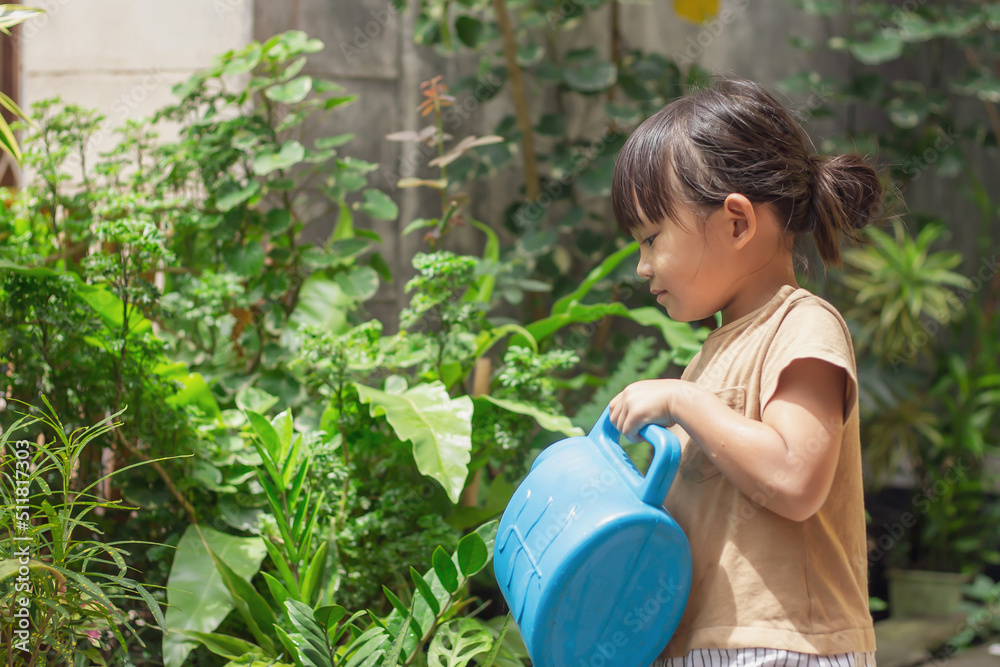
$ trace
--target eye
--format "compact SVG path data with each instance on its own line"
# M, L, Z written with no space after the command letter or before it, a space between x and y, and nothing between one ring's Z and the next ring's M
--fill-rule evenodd
M656 238L657 234L654 234L646 238L641 242L649 247L653 246L652 245L652 241Z

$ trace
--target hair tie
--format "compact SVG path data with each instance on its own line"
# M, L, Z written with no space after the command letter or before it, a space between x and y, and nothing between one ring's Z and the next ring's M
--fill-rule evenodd
M806 168L808 172L808 181L807 188L810 204L808 209L810 212L814 211L818 203L817 199L819 195L817 191L820 178L820 173L826 160L823 156L817 155L811 155L806 158ZM817 227L819 216L814 214L806 216L801 229L802 233L814 233Z
M820 155L812 155L807 158L807 166L810 176L810 180L809 185L810 189L814 189L819 180L820 171L821 171L826 161L825 157Z

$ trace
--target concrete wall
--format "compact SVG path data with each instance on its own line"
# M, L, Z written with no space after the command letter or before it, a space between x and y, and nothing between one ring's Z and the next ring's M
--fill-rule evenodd
M391 325L396 310L408 301L401 288L411 273L409 266L413 253L425 247L418 233L400 237L398 231L415 217L435 217L441 205L425 192L409 189L391 190L395 178L412 175L432 176L436 173L425 165L433 156L412 145L386 142L383 135L402 129L417 130L428 123L415 110L420 101L419 83L440 73L449 81L473 72L480 55L466 50L457 57L445 57L413 42L413 13L395 13L388 0L295 0L276 2L263 0L256 3L255 39L263 40L277 32L297 27L326 42L326 49L311 61L309 73L331 77L361 97L358 102L336 113L339 131L355 131L358 135L344 152L381 164L381 170L373 175L373 184L390 190L400 206L399 222L373 224L384 240L384 253L398 276L394 285L382 290L373 305L373 312ZM694 59L710 71L751 77L770 85L795 70L797 53L786 43L788 35L819 37L821 27L816 19L788 9L787 0L721 0L722 11L710 25L698 25L676 17L671 2L619 5L624 47L659 51L677 59ZM498 230L504 206L514 198L522 182L517 159L488 181L471 187L474 215ZM506 89L494 99L480 105L469 92L459 95L459 103L466 111L459 125L448 130L456 137L488 134L512 109ZM565 49L596 45L609 49L609 8L588 13L582 29L565 35L558 48ZM578 97L570 106L569 132L591 137L598 136L604 123L600 106ZM476 233L460 231L448 239L448 248L473 252L481 250L482 240ZM532 91L533 114L540 115L552 101L541 99ZM325 236L333 220L311 231L317 238Z
M467 50L448 58L413 42L413 12L397 13L386 0L177 0L168 4L138 0L37 0L49 13L24 24L21 37L22 97L24 104L59 93L65 100L102 110L112 128L127 118L145 116L172 99L170 89L219 53L294 27L324 41L327 48L311 57L307 73L334 79L361 99L330 114L316 131L324 133L354 132L357 136L342 152L380 164L370 182L389 191L401 208L398 222L357 221L381 233L384 253L397 279L379 292L370 309L392 329L399 308L409 301L403 291L413 253L425 248L419 232L401 238L400 229L416 217L435 217L441 205L431 191L393 188L398 177L435 175L426 163L434 156L418 146L388 142L383 136L394 131L419 129L429 122L418 115L419 83L441 73L449 82L473 71L480 55ZM791 35L822 42L825 38L820 20L790 8L787 0L721 0L719 15L705 26L676 17L672 2L619 3L622 47L658 51L684 64L694 60L711 72L750 77L773 88L778 80L805 66L801 53L787 43ZM513 199L522 183L517 157L513 163L470 189L473 215L499 230L503 207ZM463 114L449 131L456 137L489 134L500 119L513 112L506 90L482 105L469 91L458 95ZM561 35L559 50L595 45L607 52L610 47L610 9L588 12L580 29ZM604 123L599 103L569 94L567 118L571 135L597 137ZM917 207L938 206L954 213L955 194L947 183L935 182L934 186L919 188ZM450 237L445 247L476 253L483 247L480 234L461 230ZM819 67L832 76L842 75L847 56L826 53ZM335 221L323 219L304 233L307 240L324 239ZM553 100L540 98L539 91L530 91L535 116L553 109ZM840 127L831 122L810 129L817 142ZM964 249L972 243L972 227L956 230L956 243ZM94 142L93 151L108 148L110 135ZM958 201L958 209L969 209L969 203Z
M114 143L113 129L128 119L146 116L173 100L170 90L174 84L184 81L195 71L208 65L218 53L245 45L253 36L253 0L172 0L168 3L142 0L35 0L30 4L46 10L46 14L34 18L20 26L21 102L26 111L33 102L58 95L66 102L97 109L107 117L107 131L96 137L89 149L92 153L110 148Z

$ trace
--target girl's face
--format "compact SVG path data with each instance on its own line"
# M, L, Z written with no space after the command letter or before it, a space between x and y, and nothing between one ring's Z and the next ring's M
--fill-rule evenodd
M632 234L640 244L640 254L637 270L639 277L650 281L650 290L674 321L686 322L704 319L724 309L732 300L739 277L735 273L732 258L728 256L726 243L727 227L724 207L719 207L702 222L694 212L686 209L679 211L678 220L646 221Z

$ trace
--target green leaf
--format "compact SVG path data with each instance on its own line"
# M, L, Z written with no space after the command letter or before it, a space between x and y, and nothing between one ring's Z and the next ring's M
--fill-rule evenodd
M564 73L564 79L567 86L574 90L584 93L595 93L607 90L617 81L617 67L609 61L599 60L590 60L574 68L567 68Z
M898 32L885 30L876 32L868 42L850 42L847 47L851 54L860 62L867 65L877 65L894 60L902 54L904 43Z
M261 44L253 43L241 52L234 54L232 58L226 63L222 71L223 75L229 76L246 73L251 71L259 64L262 54Z
M292 225L292 218L289 210L282 208L276 208L268 211L262 226L267 232L273 235L278 235L283 233Z
M196 406L202 410L207 417L214 420L221 420L221 413L214 395L203 377L200 373L191 373L171 378L183 386L175 395L165 398L165 404L173 406Z
M289 592L282 583L267 572L260 573L264 579L273 600L278 607L282 607L284 603L290 596Z
M561 136L567 133L567 123L564 115L548 113L542 115L535 129L540 134L550 136Z
M568 436L580 436L585 435L583 430L573 425L568 416L549 413L532 404L512 400L496 398L489 395L480 395L473 400L478 410L488 409L486 405L491 404L511 412L531 417L544 429L548 431L562 433Z
M259 647L243 639L236 637L219 633L211 633L179 629L175 631L199 642L214 654L233 660L255 651L260 651Z
M704 329L701 334L696 334L687 323L682 323L671 320L665 313L655 307L643 307L630 310L618 301L614 303L588 304L572 303L567 311L535 322L525 327L539 343L565 326L580 322L591 322L610 316L618 316L628 318L640 324L653 326L659 329L664 339L674 351L677 364L687 364L701 346L699 335L704 338ZM522 344L516 336L510 345Z
M311 76L301 76L286 83L278 84L271 86L264 91L265 96L272 100L286 104L297 104L307 97L313 86L313 81Z
M289 140L284 143L278 152L262 152L255 155L253 168L255 174L262 176L269 174L277 170L287 169L301 162L305 155L305 150L302 144L295 140Z
M9 35L8 29L17 25L41 13L45 13L44 9L15 4L5 4L0 6L0 30Z
M451 558L439 544L432 554L432 562L434 571L437 575L439 580L449 593L454 593L459 589L458 571L454 563Z
M322 150L338 147L351 141L355 137L355 133L345 133L345 134L323 137L316 139L314 143L315 148Z
M516 55L516 61L520 67L525 68L532 67L540 63L544 57L545 53L545 49L541 44L531 43L517 48Z
M428 227L435 227L440 223L440 219L429 219L419 218L409 222L400 234L404 236L415 230Z
M330 238L334 241L347 240L355 237L355 233L353 223L353 215L350 208L342 198L339 202L339 212L336 224Z
M256 434L270 455L272 461L278 462L281 449L281 443L277 432L269 421L263 416L249 410L246 414Z
M303 284L299 293L299 301L290 319L295 326L311 325L334 334L345 333L348 328L347 314L353 306L354 300L345 293L335 280L331 280L318 271L311 275Z
M496 660L500 650L512 619L512 614L508 613L504 618L504 622L495 639L493 646L484 662L482 663L482 667L492 667Z
M280 400L278 398L259 388L251 386L245 386L236 392L235 403L240 410L257 413L263 415Z
M466 46L470 48L477 48L484 37L486 32L484 23L480 20L470 16L464 15L456 17L455 24L455 30L461 42Z
M238 183L231 183L224 187L216 197L216 207L219 211L226 212L243 203L259 193L261 189L261 183L255 180L251 180L247 185L243 186Z
M471 577L482 569L488 561L489 553L484 539L477 533L473 532L463 537L459 542L456 554L459 568L465 577Z
M394 201L385 193L376 189L367 189L362 192L364 200L359 207L362 212L376 219L389 221L394 220L398 217L398 208Z
M265 252L260 242L249 241L242 244L228 247L221 254L228 269L242 277L250 277L259 276L264 268L265 262Z
M264 544L270 559L281 575L284 582L284 588L294 597L300 597L298 585L286 559L282 554L278 547L265 539Z
M347 272L339 272L336 276L336 282L345 295L359 302L368 300L377 293L379 285L379 277L375 270L369 266L358 266Z
M322 579L324 571L329 542L323 542L317 550L308 566L302 579L301 588L303 599L308 602L312 601L313 594Z
M551 314L555 315L565 312L574 301L581 301L595 284L604 278L617 268L619 264L638 250L638 243L633 242L605 258L599 265L590 271L586 277L575 290L556 301L552 308Z
M448 623L437 630L429 646L428 653L428 667L464 667L477 657L489 653L494 638L487 628L474 618L463 618Z
M165 667L181 667L193 647L192 643L179 633L169 632L170 628L212 633L233 609L234 604L209 552L208 547L227 563L239 576L249 579L257 572L266 552L260 537L236 537L222 533L211 528L192 525L187 528L177 547L167 583L168 610L165 617L168 631L164 634L162 647Z
M440 603L434 594L430 586L424 578L412 565L409 569L412 581L426 603L429 605L435 616L439 615L441 611Z
M267 632L275 624L276 620L273 612L264 599L250 583L247 578L240 576L222 559L216 554L210 550L213 561L240 615L249 628L256 639L269 651L274 645Z
M291 623L307 642L298 646L299 656L304 666L315 667L332 667L327 639L326 628L319 625L313 617L313 609L307 605L295 600L286 600L285 605Z
M360 401L370 405L370 415L376 417L384 415L400 440L410 440L413 444L413 454L419 470L422 474L436 479L446 491L452 502L457 503L467 475L471 449L471 419L474 405L468 395L452 399L441 382L416 385L401 394L394 395L356 383Z

